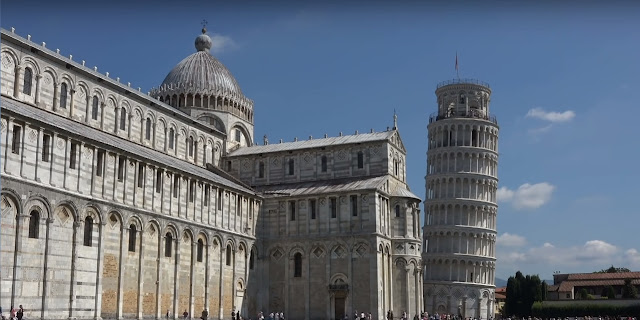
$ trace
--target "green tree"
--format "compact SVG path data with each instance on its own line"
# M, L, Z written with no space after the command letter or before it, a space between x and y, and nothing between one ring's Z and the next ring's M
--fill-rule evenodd
M631 279L625 279L623 288L622 293L622 298L629 299L633 299L637 298L637 290L635 286L631 283Z
M617 268L612 265L612 266L606 269L603 269L599 271L593 272L596 273L619 273L630 272L630 269L622 267L617 267Z
M607 297L607 299L615 299L615 288L614 290L613 286L610 285L605 287L604 287L602 292L601 295L603 297Z
M524 276L519 270L515 276L510 277L507 283L505 307L505 313L510 316L513 315L520 317L526 317L531 315L531 307L534 302L543 300L544 295L546 292L543 293L543 284L538 275L530 275Z
M583 288L579 291L579 298L585 300L587 299L588 295L587 289Z

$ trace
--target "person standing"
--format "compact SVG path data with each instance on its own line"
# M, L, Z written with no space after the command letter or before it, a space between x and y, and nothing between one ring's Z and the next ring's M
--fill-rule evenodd
M17 312L17 318L18 320L22 320L22 319L24 315L24 310L22 305L19 305L19 308Z
M189 314L186 309L183 313L184 320L185 319L187 319Z

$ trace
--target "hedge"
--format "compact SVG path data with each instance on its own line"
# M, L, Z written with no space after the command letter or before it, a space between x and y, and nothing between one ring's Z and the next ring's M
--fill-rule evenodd
M594 316L631 316L640 317L640 304L615 305L603 303L599 303L594 301L591 303L578 303L552 304L540 302L535 302L532 307L532 316L544 318L573 317Z

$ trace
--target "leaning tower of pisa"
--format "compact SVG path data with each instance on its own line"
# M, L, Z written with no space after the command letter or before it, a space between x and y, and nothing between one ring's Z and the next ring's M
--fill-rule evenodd
M496 118L489 113L491 89L487 83L469 79L456 79L438 84L436 91L438 110L429 117L428 138L425 213L423 262L425 269L424 288L425 312L447 314L486 319L494 318L496 216L497 212L496 194L497 190L498 129Z

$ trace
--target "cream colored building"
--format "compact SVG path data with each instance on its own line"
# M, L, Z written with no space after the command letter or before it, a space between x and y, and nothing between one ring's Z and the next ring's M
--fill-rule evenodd
M1 133L2 179L0 257L0 304L6 311L10 305L25 305L27 319L144 319L177 318L185 311L198 318L205 309L213 319L228 319L234 308L246 317L256 318L257 312L284 312L289 319L332 319L361 310L381 319L390 308L397 317L405 310L411 315L423 310L419 197L410 192L406 180L406 152L395 123L391 130L283 143L254 145L254 103L244 95L234 77L209 51L212 44L205 31L195 39L196 52L178 63L159 86L147 94L82 63L20 36L13 30L1 30Z
M457 79L439 84L436 90L438 109L429 119L425 208L425 222L424 229L425 249L422 255L425 268L424 298L425 312L447 314L486 319L494 317L496 219L497 215L496 195L497 191L498 127L496 119L489 112L491 90L488 84L475 80Z

